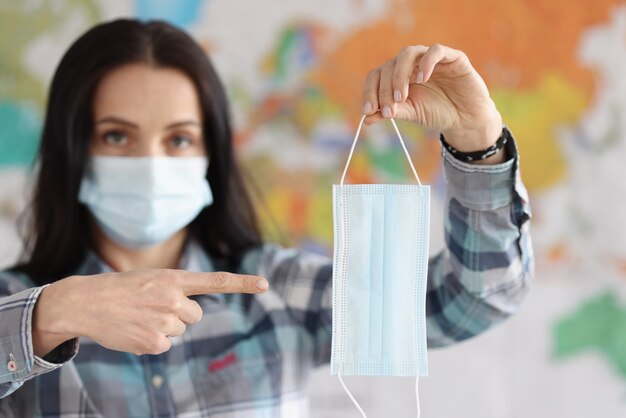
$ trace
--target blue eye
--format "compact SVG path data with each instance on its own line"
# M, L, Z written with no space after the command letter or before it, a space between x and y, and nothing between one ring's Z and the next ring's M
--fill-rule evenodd
M105 142L110 145L117 146L119 146L127 144L128 140L128 139L124 133L117 131L112 131L105 133L103 137Z

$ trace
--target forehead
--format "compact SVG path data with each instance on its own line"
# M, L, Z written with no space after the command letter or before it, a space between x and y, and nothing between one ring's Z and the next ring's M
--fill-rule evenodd
M141 63L134 63L115 68L106 74L99 83L96 89L93 100L93 110L95 118L115 115L139 122L158 121L168 122L181 119L194 119L201 120L201 112L198 95L193 81L183 72L171 67L156 67Z

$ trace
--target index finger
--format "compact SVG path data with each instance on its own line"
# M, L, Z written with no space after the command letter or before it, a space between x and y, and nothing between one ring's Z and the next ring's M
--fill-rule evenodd
M409 90L409 85L413 80L410 79L412 75L415 71L418 63L418 59L427 51L427 47L420 45L404 47L396 58L396 64L394 69L392 82L393 82L394 96L395 102L402 102L407 99ZM399 97L396 97L396 91L400 93Z
M469 61L463 52L438 44L436 44L429 47L427 51L422 56L419 63L419 70L417 83L424 83L429 80L435 68L439 64L449 64L458 60L464 60L462 68L466 73L471 67L469 65Z
M225 272L212 272L208 273L198 272L192 272L184 271L176 280L186 296L215 293L260 293L265 291L270 286L265 278L254 275L244 275Z

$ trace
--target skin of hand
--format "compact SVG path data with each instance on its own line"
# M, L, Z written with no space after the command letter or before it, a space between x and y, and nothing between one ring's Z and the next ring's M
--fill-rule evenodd
M367 114L366 123L371 124L384 119L395 118L412 122L436 131L442 132L449 144L459 151L468 152L483 150L494 144L502 130L502 118L490 96L484 81L473 67L464 52L436 44L431 46L416 45L404 47L397 56L385 62L381 67L371 70L366 79L363 95L363 112ZM502 148L498 153L475 164L495 164L503 162L505 158Z
M54 283L44 289L38 298L33 317L33 343L35 354L41 358L67 340L81 336L88 337L106 348L137 354L158 354L169 350L171 343L168 337L184 334L187 325L200 321L203 309L188 296L215 293L262 293L268 289L268 281L260 276L234 274L222 272L208 273L199 273L180 270L156 269L114 273L107 273L91 276L72 276Z

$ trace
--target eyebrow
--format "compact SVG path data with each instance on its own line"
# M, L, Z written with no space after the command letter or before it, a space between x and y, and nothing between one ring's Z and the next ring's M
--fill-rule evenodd
M110 116L99 119L95 122L96 125L106 123L111 123L124 125L134 129L138 129L140 127L136 124L118 117ZM189 125L196 126L201 128L201 124L194 120L185 120L181 121L175 122L166 126L165 129L169 130Z
M194 120L186 120L182 121L176 122L166 126L166 129L170 130L171 129L178 128L178 127L191 125L194 126L201 127L200 123Z

